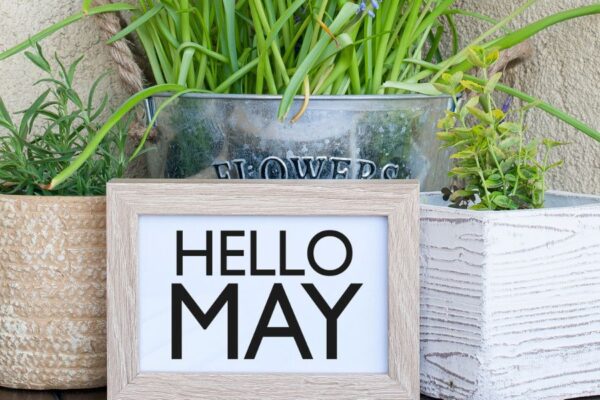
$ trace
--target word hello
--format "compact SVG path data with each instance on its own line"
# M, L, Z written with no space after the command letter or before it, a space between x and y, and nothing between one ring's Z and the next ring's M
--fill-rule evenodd
M218 179L233 179L234 175L238 179L258 178L263 179L371 179L377 178L384 179L398 179L400 170L400 166L396 164L387 164L380 169L373 161L361 159L354 160L349 158L335 157L299 157L291 156L284 159L275 156L271 156L264 159L257 168L248 164L245 159L237 159L229 161L217 162L212 164Z
M172 306L171 333L172 343L171 359L182 359L182 316L184 307L188 310L203 329L208 329L213 321L223 309L227 308L227 359L239 359L238 339L239 283L229 283L206 311L202 310L182 284L172 284L171 296ZM294 341L303 359L313 359L312 354L282 283L274 283L270 292L247 350L243 359L255 359L264 338L273 337L288 337ZM257 260L257 231L249 231L249 270L229 268L228 261L231 257L244 257L244 250L228 248L228 237L246 237L246 231L220 231L221 246L218 252L220 267L218 273L222 276L242 276L247 274L251 276L304 276L306 271L288 267L286 254L287 232L282 230L279 235L279 265L275 267L259 267ZM338 231L328 230L317 233L310 241L307 248L307 258L309 266L319 275L333 277L343 274L351 265L353 256L352 244L345 235ZM360 283L351 283L333 306L329 305L314 284L304 282L301 286L324 317L327 359L337 359L338 319L362 286ZM213 231L206 231L206 249L183 249L183 231L177 231L177 255L176 270L178 277L183 275L183 257L204 257L207 277L214 276L214 266ZM315 256L315 248L318 242L327 236L338 240L344 245L345 251L344 261L336 268L325 268L319 264ZM279 305L287 324L283 327L271 327L270 322L274 312Z

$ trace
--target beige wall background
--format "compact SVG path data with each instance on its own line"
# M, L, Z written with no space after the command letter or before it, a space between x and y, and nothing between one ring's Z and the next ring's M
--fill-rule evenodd
M535 53L532 59L507 75L507 81L519 89L543 99L577 117L600 131L600 15L566 23L551 29L537 36L533 41ZM542 112L534 111L527 117L531 136L544 135L558 140L570 142L569 146L557 150L555 158L565 160L565 167L550 174L550 186L555 189L595 194L600 194L600 144ZM92 20L86 20L61 31L43 43L48 56L56 52L68 63L83 53L86 57L80 66L78 84L81 90L88 90L93 80L105 71L116 69L101 39L100 33ZM43 4L32 0L0 0L0 49L4 49L22 40L54 22L79 10L81 2L72 0L44 0ZM30 87L39 77L39 71L21 55L0 63L0 95L12 111L25 108L40 91ZM570 7L598 3L590 0L541 0L515 23L515 27ZM522 1L500 0L461 0L458 5L465 9L476 10L496 18L504 16L516 7ZM127 96L113 73L101 88L111 95L114 105ZM481 23L464 18L459 22L464 38L474 37L484 27Z

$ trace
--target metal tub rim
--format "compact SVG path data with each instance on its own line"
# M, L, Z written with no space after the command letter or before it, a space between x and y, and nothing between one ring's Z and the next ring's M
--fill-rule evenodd
M310 96L310 101L367 101L403 101L435 99L443 99L452 100L451 96L445 95L432 96L417 94L406 94L404 95L320 95ZM224 94L202 93L186 93L179 98L202 99L208 99L247 100L282 100L283 95L268 95L246 94ZM164 92L153 95L149 98L168 98L174 95L173 93ZM294 100L304 100L304 96L294 96Z

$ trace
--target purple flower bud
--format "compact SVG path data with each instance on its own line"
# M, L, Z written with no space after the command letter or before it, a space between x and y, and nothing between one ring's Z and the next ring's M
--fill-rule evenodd
M512 96L508 96L502 106L502 110L505 114L509 112L511 108L513 101L514 98Z
M371 0L371 3L374 9L378 9L379 7L379 2L376 0Z
M361 1L360 5L359 3L359 8L357 10L357 14L364 12L366 9L366 5L365 1Z
M375 12L374 14L373 10L368 10L367 12L369 16L369 17L374 18L375 18Z

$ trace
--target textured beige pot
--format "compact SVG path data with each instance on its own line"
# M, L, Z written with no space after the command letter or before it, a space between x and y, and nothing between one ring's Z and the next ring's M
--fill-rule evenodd
M105 280L106 276L105 221L105 197L54 197L0 196L0 386L33 389L68 389L100 387L106 385L106 341Z

